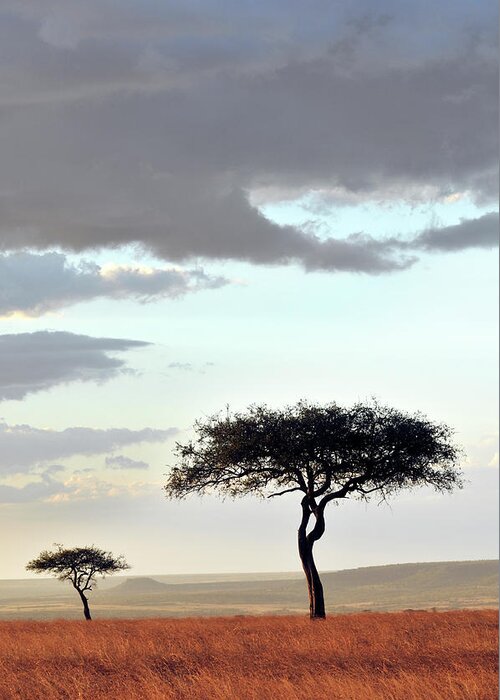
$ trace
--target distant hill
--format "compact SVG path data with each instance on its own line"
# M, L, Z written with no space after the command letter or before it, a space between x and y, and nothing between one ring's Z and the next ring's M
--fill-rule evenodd
M117 586L102 592L102 595L110 596L126 596L124 597L157 594L172 593L172 589L177 587L171 584L162 583L150 577L135 577L133 578L128 578Z
M234 574L185 576L123 577L108 578L91 593L91 605L96 617L126 617L306 613L308 606L307 593L304 576L295 572L280 574ZM498 607L498 560L397 564L321 573L328 612L353 612L361 610L385 611L411 609L445 609ZM71 586L52 580L0 581L0 619L25 618L81 617L79 601Z
M473 607L494 607L498 605L498 561L478 561L399 564L322 573L322 578L328 610L333 611L421 609L427 608L448 609ZM123 584L95 594L95 602L103 605L115 603L148 610L153 606L161 606L173 613L184 610L194 614L244 614L250 612L298 612L307 608L307 594L304 576L280 579L197 582L163 586L158 580L145 586L140 582L153 579L129 579L128 585Z
M436 607L441 608L480 607L498 604L499 565L497 560L403 564L347 570L327 574L323 577L326 596L330 595L337 606L350 608L364 606L371 609L401 609L405 607Z

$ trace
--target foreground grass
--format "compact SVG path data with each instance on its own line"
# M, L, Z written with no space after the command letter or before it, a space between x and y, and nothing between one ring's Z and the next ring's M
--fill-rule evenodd
M51 700L67 698L167 700L171 698L197 700L223 700L231 698L246 700L289 700L311 698L330 698L338 700L491 700L497 697L497 612L492 610L443 612L368 613L336 616L316 623L299 617L265 617L126 620L33 622L0 622L0 699L5 700Z

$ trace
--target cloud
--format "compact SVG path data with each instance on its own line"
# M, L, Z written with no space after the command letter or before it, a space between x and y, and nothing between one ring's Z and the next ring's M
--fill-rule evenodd
M52 503L64 503L76 501L92 501L113 498L131 498L150 494L160 490L160 484L139 481L128 484L118 484L86 474L73 474L65 479L55 479L48 473L42 473L39 478L19 487L4 484L0 484L0 505L37 502L42 501Z
M394 237L377 242L376 245L385 250L385 255L390 255L390 251L404 251L408 254L414 254L421 251L433 253L438 252L456 252L468 249L491 249L499 246L499 217L498 212L489 212L475 219L463 219L457 224L446 226L429 228L416 235L412 238Z
M22 399L28 394L49 389L58 385L76 381L84 381L103 382L125 372L130 372L124 361L116 357L115 353L123 352L130 349L147 347L150 343L133 340L105 338L98 338L66 332L46 331L39 331L31 333L9 334L0 335L0 400Z
M497 450L489 462L487 466L492 467L498 467L499 465L499 453Z
M57 494L63 493L66 489L64 483L52 477L48 471L41 474L38 480L29 482L21 487L17 487L5 484L0 484L0 504L7 504L31 502L41 500L45 500Z
M176 298L190 292L219 287L228 282L225 278L210 276L201 269L184 270L173 268L132 267L116 265L100 266L92 262L82 261L76 264L70 263L64 254L54 252L38 255L26 252L0 256L0 315L7 316L20 313L26 316L37 316L81 302L101 297L116 299L132 298L142 303L146 303L163 298Z
M125 470L130 469L138 469L143 470L148 469L150 465L143 461L135 460L123 455L112 456L106 457L105 462L106 466L115 469L121 469Z
M154 429L149 427L138 430L121 428L98 429L83 427L70 427L60 431L34 427L26 424L9 425L0 421L0 473L9 474L29 472L40 463L68 458L78 455L89 456L109 453L129 445L148 443L163 442L178 433L178 428Z
M137 243L164 260L213 259L245 260L258 264L301 264L304 268L379 274L408 268L415 258L366 235L346 238L344 231L333 231L326 241L310 229L278 225L267 220L251 203L253 193L300 193L328 189L366 201L421 192L423 197L435 199L461 191L484 203L497 197L497 68L494 8L478 3L441 3L437 21L424 3L377 2L377 12L367 3L273 2L258 14L249 2L226 6L211 2L195 9L182 3L123 4L110 1L78 3L42 0L4 3L0 33L3 61L0 187L1 208L0 250L17 250L30 246L40 251L56 246L70 252Z
M499 462L499 436L497 431L493 433L485 434L476 442L466 446L466 456L467 454L466 466L475 469L485 467L485 466L498 468Z
M62 483L60 490L45 498L52 503L63 503L75 501L92 501L113 498L132 498L145 495L149 495L160 490L161 485L156 483L150 482L139 481L128 484L116 484L110 481L97 478L91 475L74 474Z
M81 261L75 264L70 262L65 254L53 252L40 254L21 252L0 256L0 316L21 315L34 317L75 304L101 297L116 299L132 298L142 303L149 303L162 298L176 298L190 292L221 287L229 282L225 277L208 275L201 269L182 270L175 268L165 269L114 265L100 266L93 262ZM297 253L297 260L301 259L305 268L311 270L322 269L380 273L404 268L413 264L417 258L411 254L420 251L456 251L468 248L490 248L498 246L498 213L490 212L477 219L463 220L458 224L446 227L428 229L409 241L398 241L394 239L377 240L362 234L355 234L343 240L321 240L313 234L304 237L301 254ZM168 367L187 370L194 369L187 363L171 363Z
M168 364L168 368L178 370L182 372L197 372L201 374L205 374L207 369L215 366L215 363L208 361L201 364L195 365L189 362L182 362L176 361Z
M441 228L432 228L425 231L416 238L410 245L416 248L422 248L429 251L456 251L468 248L493 248L499 246L499 217L497 212L490 212L476 219L462 219L459 224Z

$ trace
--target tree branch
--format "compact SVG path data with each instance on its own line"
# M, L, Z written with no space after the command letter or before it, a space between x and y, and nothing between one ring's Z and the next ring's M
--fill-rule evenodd
M85 585L82 590L84 591L87 590L92 590L92 589L90 585L92 578L96 572L95 568L91 567L90 572L89 572L86 580Z
M324 514L326 503L323 505L321 501L317 507L315 503L315 506L313 512L316 519L315 525L311 531L307 536L308 541L311 545L315 542L321 538L325 531L325 523Z
M267 498L271 498L293 492L299 491L303 491L303 489L299 487L292 487L294 488L287 489L280 492L273 493L268 495Z
M312 513L309 504L309 499L306 494L301 501L302 513L302 518L299 527L298 531L299 535L299 539L305 540L307 533L307 526Z
M313 492L314 497L317 497L323 495L331 486L331 473L332 472L328 471L326 473L325 480L322 486Z
M367 477L363 474L362 476L350 478L341 488L336 491L326 495L322 498L320 502L320 506L325 507L327 503L337 498L342 498L346 497L348 493L356 489L357 486L365 481Z
M305 494L307 491L307 486L303 476L300 470L296 468L292 468L293 473L294 473L297 478L297 483L299 484L300 490L302 490Z

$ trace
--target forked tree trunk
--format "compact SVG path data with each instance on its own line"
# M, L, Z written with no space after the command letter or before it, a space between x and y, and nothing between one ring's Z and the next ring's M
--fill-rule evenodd
M310 617L312 619L322 619L326 618L323 587L313 557L313 544L307 542L307 538L302 539L299 532L299 552L302 564L305 574L308 588Z
M86 597L82 591L78 591L79 594L82 601L84 613L85 620L90 621L92 620L88 603L88 601Z
M315 513L316 522L312 531L307 535L307 525L312 514L309 506L307 496L302 500L302 520L298 532L298 544L299 554L307 582L309 598L310 619L324 619L326 615L323 588L314 560L313 553L313 547L315 542L322 536L325 527L323 513L324 509L315 509Z

